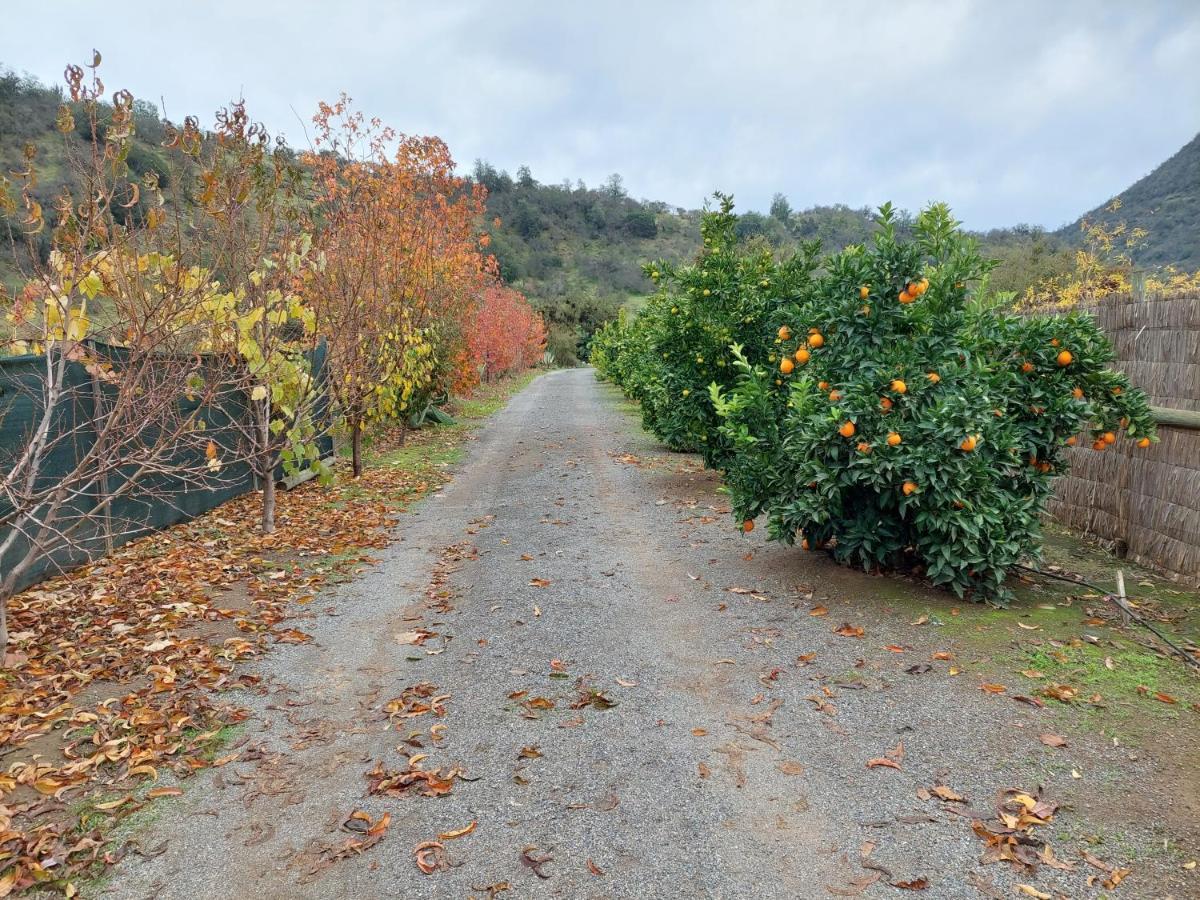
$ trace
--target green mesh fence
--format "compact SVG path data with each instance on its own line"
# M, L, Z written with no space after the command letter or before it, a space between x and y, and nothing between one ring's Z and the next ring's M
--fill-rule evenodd
M56 520L77 525L69 540L50 553L41 554L21 578L21 587L87 562L140 535L191 519L256 487L254 476L244 461L223 466L219 474L201 485L168 475L143 476L107 508L106 515L95 515L101 491L75 497ZM95 392L107 389L96 382L82 365L72 363L68 368L65 387L69 401L57 405L51 422L49 449L39 470L39 487L50 487L79 466L97 437L94 427L96 409ZM10 468L43 418L46 359L41 356L0 357L0 470ZM231 390L216 403L206 405L197 413L205 426L205 437L216 442L222 459L243 459L240 430L234 424L246 418L246 396ZM0 574L26 556L35 534L20 534L6 553L0 554ZM194 469L197 462L192 448L183 448L166 459L181 469ZM310 356L318 385L325 385L325 348L322 344ZM119 348L93 344L93 348L119 367L124 352ZM328 426L330 413L327 394L322 390L315 410L319 421ZM113 493L131 473L120 469L108 476L107 489ZM331 456L334 445L327 426L319 440L322 457ZM0 518L12 512L10 501L0 494ZM157 436L150 432L138 437L146 444L155 443ZM191 400L181 397L178 402L186 411Z

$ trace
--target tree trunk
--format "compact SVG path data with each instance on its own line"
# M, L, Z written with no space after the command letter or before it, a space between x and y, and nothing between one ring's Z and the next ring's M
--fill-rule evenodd
M276 485L273 471L269 473L263 478L262 503L262 512L261 527L264 534L272 534L275 530Z
M272 534L275 530L275 517L276 495L275 470L271 453L270 408L270 400L263 400L257 410L259 418L258 424L259 428L260 456L259 474L263 482L262 487L263 495L261 528L264 534Z
M361 453L362 433L363 429L361 421L357 420L351 424L352 466L353 477L356 479L360 477L362 473L362 462Z
M404 446L408 431L408 427L406 421L402 421L399 426L399 440L398 442L400 446Z

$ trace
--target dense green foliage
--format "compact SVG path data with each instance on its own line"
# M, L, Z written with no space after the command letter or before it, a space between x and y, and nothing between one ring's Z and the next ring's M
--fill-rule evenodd
M549 327L549 350L561 364L572 364L583 355L596 327L615 316L621 307L652 288L641 268L647 258L684 259L699 238L699 214L629 197L616 174L599 188L589 188L582 183L550 185L538 183L527 168L521 167L515 179L480 160L475 166L474 179L488 189L487 206L492 249L504 280L520 289L541 313Z
M1082 244L1080 222L1087 221L1112 227L1123 221L1131 229L1138 228L1146 230L1145 242L1131 252L1134 263L1142 267L1171 266L1190 271L1200 269L1200 133L1179 151L1115 198L1121 202L1115 210L1111 201L1087 213L1077 222L1063 229L1060 234L1074 245Z
M1089 430L1098 450L1105 449L1123 429L1129 438L1152 440L1153 426L1146 397L1108 367L1115 357L1109 343L1088 315L1016 317L986 302L977 290L992 265L940 204L930 207L913 222L911 240L900 237L891 207L883 207L873 241L817 260L814 247L781 262L736 247L736 223L726 203L702 225L706 242L695 266L663 273L666 284L649 304L645 317L608 326L597 337L594 359L599 369L642 403L647 426L674 448L703 450L707 461L723 470L739 521L768 515L771 538L828 550L837 560L870 568L918 568L935 583L986 598L1003 598L1003 581L1014 564L1039 549L1039 514L1076 435Z
M660 286L631 325L627 317L606 325L594 341L600 358L594 361L603 372L618 366L614 374L640 402L645 426L673 449L701 452L709 465L722 466L730 449L721 432L720 422L706 391L709 385L732 386L736 376L728 348L737 343L763 359L772 350L760 326L775 310L802 294L812 277L819 245L811 243L777 261L768 245L762 241L740 242L731 198L717 194L718 208L704 216L701 227L702 249L692 265L677 266L662 259L646 267L648 276Z

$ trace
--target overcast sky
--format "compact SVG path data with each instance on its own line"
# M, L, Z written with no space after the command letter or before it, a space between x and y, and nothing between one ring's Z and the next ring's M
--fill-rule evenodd
M675 0L366 2L362 0L205 0L201 2L6 2L0 36L0 65L57 82L67 61L85 62L93 45L103 53L106 84L165 104L170 118L196 113L209 125L216 107L243 94L254 117L303 144L296 114L308 120L318 100L346 91L366 110L402 131L443 136L464 171L479 156L511 171L526 163L541 182L582 179L592 185L619 171L631 195L695 208L715 189L733 192L741 208L766 209L775 190L786 194L795 208L836 202L873 206L887 199L912 210L933 199L947 200L970 228L1027 223L1057 227L1109 198L1165 160L1200 129L1200 0L1107 0L801 2Z

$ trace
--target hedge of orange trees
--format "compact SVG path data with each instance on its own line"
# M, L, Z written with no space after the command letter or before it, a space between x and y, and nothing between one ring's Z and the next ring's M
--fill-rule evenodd
M661 285L640 316L611 322L595 339L592 356L599 372L641 403L646 426L672 448L702 450L708 463L722 470L732 496L735 517L747 531L765 514L770 536L869 569L911 569L963 595L1003 601L1005 576L1018 561L1040 549L1039 516L1055 478L1066 466L1064 449L1084 439L1100 453L1120 439L1146 447L1156 439L1147 399L1110 367L1115 353L1091 318L1080 313L1017 317L991 304L977 289L990 266L943 205L932 205L918 217L911 241L897 239L890 206L881 208L874 243L821 257L813 246L779 261L765 249L738 245L729 201L723 197L719 208L705 216L704 246L692 266L650 266Z

